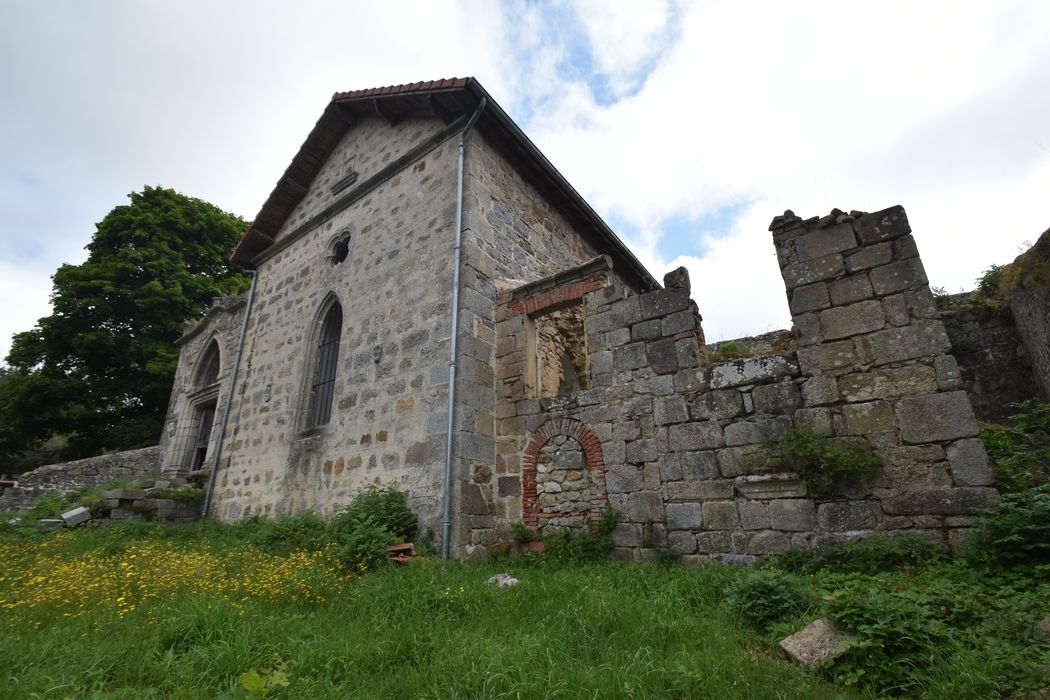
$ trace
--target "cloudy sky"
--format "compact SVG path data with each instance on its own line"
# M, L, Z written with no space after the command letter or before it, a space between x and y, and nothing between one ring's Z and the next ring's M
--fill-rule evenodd
M932 285L966 290L989 264L1009 262L1050 224L1050 5L1042 0L829 2L641 0L402 2L227 0L0 0L0 294L0 357L8 351L10 337L49 312L50 276L61 262L81 263L96 223L143 185L162 185L212 202L251 220L335 91L455 76L475 76L657 276L680 264L689 267L708 339L724 339L786 327L790 319L766 226L787 207L806 218L838 208L872 211L899 203L906 206Z

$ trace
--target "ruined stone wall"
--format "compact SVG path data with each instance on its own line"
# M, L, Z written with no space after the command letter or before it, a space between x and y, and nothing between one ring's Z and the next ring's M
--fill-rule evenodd
M44 494L52 492L66 493L82 487L100 487L118 478L144 481L157 477L160 452L158 446L154 446L67 462L42 466L19 475L17 486L4 489L0 496L0 511L22 511L30 507L35 500Z
M474 526L468 553L508 538L513 520L543 531L572 519L593 520L607 503L624 517L614 536L619 557L646 560L669 547L690 561L714 557L754 556L882 533L917 531L954 544L972 508L992 500L991 473L966 396L902 209L898 207L874 214L805 223L791 215L774 221L774 242L787 288L798 349L710 364L701 350L702 331L683 271L668 276L666 289L642 295L631 294L614 278L595 271L550 290L503 294L497 314L498 378L496 488L478 493L478 501L496 515L494 527ZM549 307L566 302L561 291L574 287L584 308L591 388L560 396L535 398L524 395L530 321ZM867 479L839 485L830 495L817 494L783 464L771 444L794 427L829 433L841 444L870 444L885 465ZM559 451L582 452L583 469L569 467L552 478ZM562 499L571 472L575 497ZM552 456L548 444L560 440Z
M1000 311L991 310L976 302L972 292L938 299L938 304L951 344L951 353L958 363L962 382L978 419L997 421L1003 420L1012 413L1009 405L1034 397L1036 388L1025 348L1012 317L1007 309Z
M443 126L438 119L424 125L410 119L393 127L378 119L365 119L352 127L305 197L302 216L294 215L277 235L278 242L297 235L293 245L279 246L259 262L256 295L212 512L227 521L253 514L277 515L310 509L328 515L347 503L362 486L378 481L405 490L425 526L435 527L440 516L440 485L443 460L456 168L455 140L435 142L409 163L396 162L396 155ZM341 305L343 320L331 422L310 429L307 419L321 317L331 297ZM356 196L353 186L341 194L347 206L321 219L310 218L330 197L330 186L355 153L362 178L379 176L379 185ZM348 241L348 254L340 263L335 256L336 245ZM305 219L317 224L310 230L297 229Z
M1041 400L1050 402L1050 230L1043 233L1032 248L1017 258L1007 269L1004 279L1009 306L1020 335L1025 345L1035 381L1036 391Z

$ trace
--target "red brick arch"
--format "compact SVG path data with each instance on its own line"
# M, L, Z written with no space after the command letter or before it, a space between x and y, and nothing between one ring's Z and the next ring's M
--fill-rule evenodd
M605 471L601 443L597 436L581 422L566 418L558 418L547 422L539 430L534 433L524 452L522 471L522 490L523 524L534 529L538 527L541 515L538 505L537 486L537 460L541 450L552 437L564 435L575 439L583 449L590 493L590 509L589 518L593 526L600 518L601 511L608 502L605 484Z

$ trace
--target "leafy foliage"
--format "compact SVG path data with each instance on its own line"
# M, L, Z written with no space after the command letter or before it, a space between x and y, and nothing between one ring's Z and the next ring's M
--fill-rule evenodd
M576 533L567 527L543 538L545 556L559 561L580 563L599 561L608 558L613 546L611 534L619 522L620 516L618 512L607 506L602 512L593 532L586 530Z
M511 524L512 534L512 538L515 543L523 544L538 540L538 534L534 531L526 526L521 521L517 521Z
M706 352L707 358L710 362L720 362L730 360L747 358L753 355L751 351L739 342L733 341L729 341L720 344Z
M411 540L418 532L418 518L407 504L407 494L392 487L370 485L357 494L347 507L333 518L331 525L333 536L338 547L338 557L348 568L358 571L375 570L388 562L387 548L390 544Z
M1021 492L1006 494L992 507L983 512L973 531L972 544L979 552L990 558L1006 562L1050 562L1050 484L1045 484Z
M753 626L760 628L787 617L795 616L806 612L811 605L809 592L798 577L775 569L765 569L752 571L731 583L726 590L725 602L728 608Z
M776 447L787 465L796 470L816 493L827 493L837 482L867 475L881 466L882 462L866 442L837 442L829 439L827 435L815 433L807 426L790 430L776 443Z
M780 569L807 574L825 570L840 572L871 574L917 566L944 559L946 555L943 547L920 535L912 532L896 538L877 537L863 541L849 541L837 546L810 550L793 550L773 558L772 565Z
M172 343L178 338L182 321L198 316L215 296L244 290L248 280L228 265L228 253L246 227L243 220L199 199L187 197L169 189L148 187L130 195L131 203L115 207L97 226L85 263L61 266L53 276L52 314L39 320L34 329L15 335L7 361L11 371L0 382L0 456L17 455L59 434L67 439L59 454L65 460L156 443L164 417L179 352Z
M982 423L980 435L986 449L993 462L998 487L1001 492L1017 492L1050 482L1050 405L1029 400L1012 406L1015 411L1006 425L994 423Z

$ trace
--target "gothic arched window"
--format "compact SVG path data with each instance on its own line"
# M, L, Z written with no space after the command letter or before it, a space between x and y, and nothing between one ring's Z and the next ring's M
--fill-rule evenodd
M338 302L334 302L325 314L322 323L316 350L316 362L311 389L311 397L308 415L307 428L326 425L330 420L334 393L342 326L342 310Z

